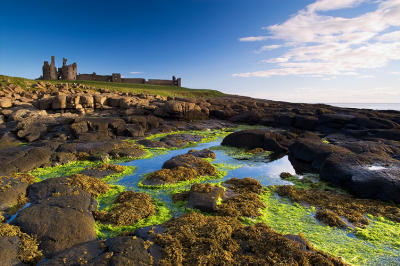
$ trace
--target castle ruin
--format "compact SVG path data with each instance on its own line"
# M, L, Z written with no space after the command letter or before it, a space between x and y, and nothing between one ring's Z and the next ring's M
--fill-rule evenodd
M181 87L181 78L176 78L174 75L171 80L154 79L134 78L123 78L120 73L113 73L110 75L98 75L94 72L91 74L77 74L77 64L75 63L68 65L66 63L67 59L63 58L63 66L57 70L55 63L55 58L53 55L51 58L51 64L49 65L48 61L44 61L43 68L42 66L43 74L41 79L46 80L74 80L91 81L114 82L122 83L143 84L173 86Z

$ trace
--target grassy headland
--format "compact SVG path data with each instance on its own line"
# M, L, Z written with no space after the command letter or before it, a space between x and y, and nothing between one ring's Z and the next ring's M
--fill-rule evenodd
M9 84L19 85L22 89L27 90L33 90L33 85L39 82L48 83L55 85L60 84L79 84L87 86L94 90L106 89L112 92L127 92L148 94L165 96L188 97L204 97L221 96L225 94L215 90L199 89L191 89L183 87L166 86L143 84L116 83L114 82L86 81L75 81L53 80L55 81L33 80L19 77L15 77L0 75L0 90Z

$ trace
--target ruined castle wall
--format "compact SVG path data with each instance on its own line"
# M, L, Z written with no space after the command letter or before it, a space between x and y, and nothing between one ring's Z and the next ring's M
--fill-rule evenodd
M154 79L149 79L147 82L148 84L155 85L173 86L174 86L174 84L172 80L168 80Z
M79 80L96 81L111 82L112 80L112 76L110 75L102 75L84 74L79 74L76 79Z
M142 84L145 84L146 82L146 80L142 78L121 78L121 82L124 83Z

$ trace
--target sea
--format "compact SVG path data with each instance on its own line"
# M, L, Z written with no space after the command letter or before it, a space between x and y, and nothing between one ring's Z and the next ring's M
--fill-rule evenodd
M339 107L350 108L367 109L380 110L393 110L400 111L400 103L328 103L326 104Z

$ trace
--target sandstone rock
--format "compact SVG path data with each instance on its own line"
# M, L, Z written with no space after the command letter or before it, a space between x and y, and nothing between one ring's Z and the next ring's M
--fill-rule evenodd
M13 103L12 105L12 102L10 98L1 98L0 101L0 107L3 108L8 108L12 107Z
M65 109L67 106L67 99L66 95L57 95L59 96L55 96L53 99L51 107L54 110Z

